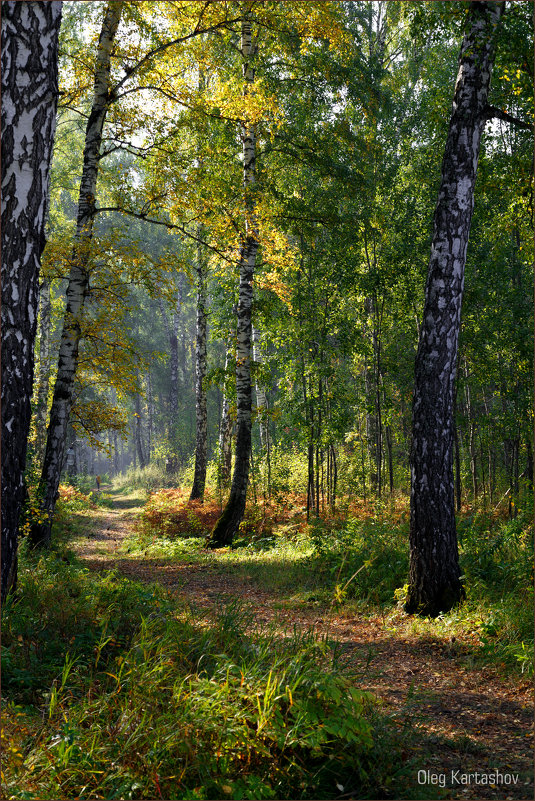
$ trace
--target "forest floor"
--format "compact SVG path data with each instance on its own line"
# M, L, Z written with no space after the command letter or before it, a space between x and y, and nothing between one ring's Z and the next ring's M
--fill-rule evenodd
M296 628L309 629L337 644L348 667L358 673L359 688L370 690L382 700L383 709L402 727L408 723L419 732L413 743L424 781L432 781L431 775L446 775L445 797L475 799L533 799L533 689L530 681L501 674L496 667L474 665L474 637L469 631L453 640L430 635L400 610L363 614L345 607L298 601L290 594L284 596L259 580L258 570L253 577L242 570L236 571L220 551L207 552L201 561L183 556L168 558L146 558L143 553L127 554L128 541L134 536L134 524L143 502L140 494L113 494L113 508L98 508L72 545L78 556L93 571L117 570L120 574L135 581L158 582L197 610L201 618L228 600L239 599L250 607L258 625L276 625L283 634ZM474 776L463 785L463 774L496 773L517 777L517 783L477 784Z

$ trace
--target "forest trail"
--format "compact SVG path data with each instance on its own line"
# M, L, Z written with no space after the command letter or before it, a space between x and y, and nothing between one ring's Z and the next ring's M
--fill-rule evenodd
M446 797L476 799L533 799L533 691L531 682L501 677L493 667L470 668L470 655L474 649L474 639L469 635L452 643L414 631L409 618L401 612L389 616L361 617L328 607L282 604L279 596L256 585L252 577L232 574L230 566L221 564L215 551L201 563L182 558L145 558L141 555L125 555L125 546L143 502L139 493L113 495L113 509L98 508L87 529L71 543L76 554L92 570L116 570L125 577L138 581L159 583L206 615L226 602L238 598L250 607L258 625L275 623L283 632L311 629L337 643L348 666L359 673L359 686L375 693L382 701L384 711L401 727L409 721L420 735L414 740L423 769L437 774L445 773L448 788L452 771L460 783L463 773L518 773L518 783L505 786L458 785Z

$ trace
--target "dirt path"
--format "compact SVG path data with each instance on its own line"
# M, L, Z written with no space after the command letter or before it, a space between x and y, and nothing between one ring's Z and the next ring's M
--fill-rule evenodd
M134 496L115 496L113 509L103 510L86 536L73 543L78 556L93 570L116 569L125 576L137 580L160 583L207 612L219 605L223 599L237 597L250 604L260 625L274 622L284 630L311 627L338 643L349 666L356 668L368 666L359 682L361 687L371 690L382 700L383 708L401 727L407 719L419 730L418 748L422 772L419 776L421 782L429 782L432 774L445 776L448 799L533 799L533 690L530 682L501 678L493 668L470 669L468 656L473 647L469 639L449 643L413 632L409 620L400 611L398 620L369 619L323 609L301 607L281 609L280 599L256 586L253 579L221 572L214 557L213 563L176 562L168 559L130 558L118 552L122 543L130 535L139 504ZM498 785L482 784L473 774L494 774L499 772ZM462 784L464 774L472 774L469 784Z

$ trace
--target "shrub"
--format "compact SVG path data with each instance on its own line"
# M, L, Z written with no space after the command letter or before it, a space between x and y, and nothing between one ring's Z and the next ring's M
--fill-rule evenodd
M315 522L311 525L310 534L314 546L313 561L315 570L328 578L335 601L340 602L347 598L353 598L379 605L387 605L393 603L395 591L405 582L408 571L408 532L406 524L396 524L371 517L362 520L351 518L343 526L334 529Z
M139 528L142 534L155 537L163 537L171 539L179 537L200 537L208 535L220 515L220 508L207 494L204 503L197 501L189 501L189 492L184 489L166 489L151 493L140 517Z

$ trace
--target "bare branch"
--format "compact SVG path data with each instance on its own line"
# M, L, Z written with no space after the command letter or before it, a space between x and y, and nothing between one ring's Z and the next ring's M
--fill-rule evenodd
M521 120L496 107L488 105L485 110L485 120L498 119L507 122L519 128L532 131L533 129L533 124L528 123Z

